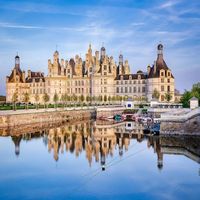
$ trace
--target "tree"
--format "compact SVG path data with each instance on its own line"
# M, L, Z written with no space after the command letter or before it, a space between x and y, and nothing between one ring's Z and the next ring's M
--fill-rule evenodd
M57 109L57 103L59 99L58 94L55 92L53 99L53 100L55 104L54 105L54 109L56 107Z
M170 102L171 98L172 100L172 94L171 96L170 92L167 92L164 97L165 97L166 101L169 102Z
M116 100L116 97L114 96L112 96L112 103L114 104Z
M86 99L87 103L90 102L90 96L86 96Z
M104 95L104 102L107 102L107 95Z
M18 100L18 94L15 90L15 92L12 97L13 106L13 110L16 110L16 103Z
M36 109L38 109L38 105L39 99L40 99L38 94L36 94L34 98L35 98L36 105Z
M60 100L62 102L63 108L65 105L65 94L62 94Z
M83 103L85 99L84 95L82 94L83 95L79 96L79 100L80 100L82 107L83 105Z
M48 94L46 92L43 96L43 100L46 108L46 103L49 102L50 98ZM48 109L48 104L47 107Z
M74 93L72 96L72 101L74 101L74 106L75 106L77 99L77 97Z
M160 96L160 94L158 90L156 89L154 89L152 96L152 98L154 98L158 100Z
M195 97L199 99L199 103L200 101L200 83L195 83L197 84L194 84L191 91L187 91L186 89L182 97L181 98L181 102L183 105L183 107L189 107L190 105L189 100L193 97Z
M23 95L23 101L24 101L26 105L26 109L28 109L28 105L30 98L28 91L27 93L26 91Z
M112 99L111 96L108 96L108 99L109 105Z

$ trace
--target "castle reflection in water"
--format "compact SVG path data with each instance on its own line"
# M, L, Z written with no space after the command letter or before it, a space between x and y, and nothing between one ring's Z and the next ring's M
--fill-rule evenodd
M152 148L157 155L157 165L158 169L162 169L163 165L163 154L177 154L184 155L200 164L200 137L188 137L156 136L143 136L142 125L137 123L131 122L114 123L102 121L85 121L56 126L36 127L32 126L26 129L28 131L24 132L25 129L19 130L14 129L12 130L1 130L0 135L5 136L11 135L12 140L15 145L15 153L18 157L20 153L20 142L23 140L27 141L36 138L43 138L44 144L48 147L48 151L53 153L53 157L55 161L59 161L59 154L65 153L64 151L72 153L77 157L84 151L89 164L91 166L93 158L97 162L99 162L103 171L106 166L106 160L108 156L113 156L114 152L118 151L118 155L122 157L125 151L129 150L131 140L134 140L139 143L145 142L148 149Z

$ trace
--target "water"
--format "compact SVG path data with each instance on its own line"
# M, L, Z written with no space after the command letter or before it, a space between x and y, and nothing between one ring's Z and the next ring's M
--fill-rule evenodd
M69 124L57 126L48 125L44 126L35 126L19 127L18 129L0 130L0 200L9 199L18 199L22 200L27 199L37 200L66 199L107 199L105 200L131 199L199 199L200 193L200 137L149 137L141 135L142 127L138 124L126 123L113 124L109 123L85 121L81 123ZM9 136L10 134L18 136Z

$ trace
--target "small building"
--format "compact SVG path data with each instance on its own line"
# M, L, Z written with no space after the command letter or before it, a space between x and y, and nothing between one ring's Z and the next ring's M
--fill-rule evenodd
M199 102L198 98L194 97L193 96L190 100L190 109L194 109L199 107Z
M126 101L125 100L125 105L126 109L133 109L134 108L134 104L133 100L129 99Z

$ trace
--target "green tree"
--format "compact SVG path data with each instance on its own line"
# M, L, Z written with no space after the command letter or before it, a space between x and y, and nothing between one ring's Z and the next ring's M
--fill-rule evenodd
M35 98L36 105L36 109L38 109L38 103L40 99L39 95L37 94L36 93L34 98Z
M160 96L160 94L158 90L156 89L154 89L152 96L152 98L154 98L158 100Z
M64 108L65 106L65 94L62 94L60 100L63 106Z
M59 99L58 94L55 92L53 99L54 103L54 109L56 107L57 109L57 103Z
M77 97L74 93L72 96L72 100L74 103L74 107L76 105Z
M46 92L43 96L44 106L47 107L48 109L48 105L46 106L47 102L49 102L50 98L48 94Z
M24 101L26 105L26 109L28 109L28 105L30 98L30 96L28 92L25 92L23 95L23 101Z
M172 94L171 96L170 92L167 92L164 97L168 103L169 101L170 103L171 98L172 100Z
M83 107L83 103L85 99L84 95L82 94L83 95L79 96L79 99L81 103L82 108Z
M195 83L197 84L194 84L191 91L187 91L186 89L182 97L181 98L181 102L183 105L183 107L189 107L190 105L189 100L193 97L195 97L199 99L199 104L200 102L200 83Z
M13 110L16 110L16 103L18 100L18 93L15 91L12 97L13 106Z
M111 96L108 96L108 101L110 105L112 98Z
M104 102L107 102L107 95L104 95Z

